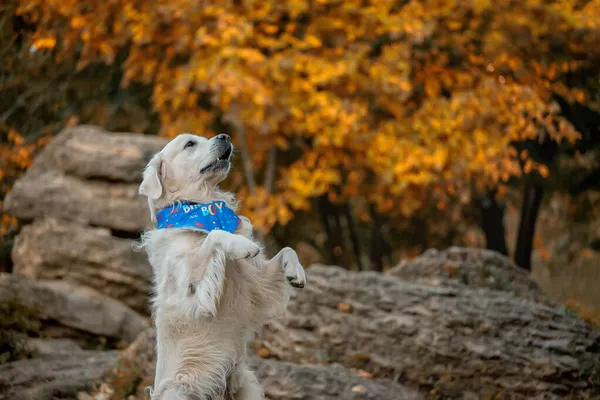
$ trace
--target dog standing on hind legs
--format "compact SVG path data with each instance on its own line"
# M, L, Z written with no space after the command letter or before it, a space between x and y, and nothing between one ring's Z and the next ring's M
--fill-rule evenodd
M189 134L180 134L153 157L144 171L139 191L147 197L151 215L157 227L144 233L140 245L147 252L153 271L153 288L152 307L157 336L157 361L154 385L151 395L153 400L256 400L265 398L255 374L247 367L247 344L262 325L285 309L292 285L301 289L305 284L305 273L294 250L286 247L270 260L266 259L259 244L252 239L252 226L249 219L235 215L237 205L233 194L219 190L218 185L228 175L233 148L229 135L221 134L209 139Z

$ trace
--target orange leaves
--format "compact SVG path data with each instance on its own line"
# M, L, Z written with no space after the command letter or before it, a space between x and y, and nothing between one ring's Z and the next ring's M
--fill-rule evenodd
M293 217L293 212L288 204L285 204L284 199L273 196L268 193L264 187L257 187L254 193L251 194L244 190L240 194L244 199L242 206L242 212L248 216L253 222L254 228L262 232L267 233L276 224L286 225Z
M15 217L7 215L8 214L2 214L1 218L0 219L0 237L1 237L5 235L11 230L17 227L18 223L17 219Z
M273 194L259 187L244 206L263 230L289 222L295 211L308 209L313 197L327 195L334 200L364 198L385 212L410 215L428 204L449 211L453 197L461 204L469 200L471 189L500 184L521 173L521 162L546 178L551 171L526 157L521 161L510 143L547 136L557 141L575 141L579 134L560 114L552 100L555 93L569 101L590 102L595 93L588 87L571 87L568 77L590 68L589 56L600 56L591 30L600 20L600 9L591 5L576 7L569 2L488 0L419 2L299 0L251 2L138 1L120 0L96 4L93 10L77 0L20 0L20 11L40 23L35 47L62 49L63 56L77 54L80 69L97 62L112 64L120 52L129 56L121 66L124 87L135 82L152 88L152 105L161 122L161 134L171 136L187 131L210 135L216 127L245 131L258 177L264 170L267 149L275 145L280 153ZM565 41L556 51L556 33Z
M39 38L34 40L31 46L37 50L51 49L55 47L56 43L56 38L52 37L41 37Z
M435 78L430 78L425 80L425 92L428 98L437 98L440 93L441 89L439 81Z
M25 169L32 164L32 157L33 153L36 148L36 143L26 143L22 136L14 130L10 129L7 134L8 144L0 144L0 168L4 169L9 168Z
M311 35L309 34L303 39L306 44L305 48L319 48L322 46L322 42L320 38L315 35Z
M316 152L308 152L304 157L290 166L287 172L287 177L285 185L288 190L292 191L305 198L317 197L327 192L332 185L340 184L341 178L338 162L334 157L330 156L321 155Z

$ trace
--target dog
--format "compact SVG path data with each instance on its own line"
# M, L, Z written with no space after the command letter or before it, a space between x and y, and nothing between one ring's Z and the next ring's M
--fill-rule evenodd
M247 345L259 328L286 308L292 287L303 288L306 281L305 272L294 250L287 246L271 259L267 259L260 244L252 238L253 228L248 218L236 215L237 203L233 194L220 190L218 184L228 176L234 148L228 135L220 134L210 139L190 134L179 134L151 159L144 171L139 193L147 197L152 220L156 227L144 233L139 244L147 253L153 272L152 314L157 336L157 360L154 387L150 392L152 400L256 400L264 398L263 390L247 364Z

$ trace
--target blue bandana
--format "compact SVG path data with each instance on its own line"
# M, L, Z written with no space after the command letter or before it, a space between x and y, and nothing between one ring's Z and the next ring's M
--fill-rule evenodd
M216 201L206 204L199 204L186 202L182 202L161 210L156 215L158 229L171 228L183 228L199 230L209 232L213 230L224 230L233 233L240 223L240 218L228 207L224 201Z

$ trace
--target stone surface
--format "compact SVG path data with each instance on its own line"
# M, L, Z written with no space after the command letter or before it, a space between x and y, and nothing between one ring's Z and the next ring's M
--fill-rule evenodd
M497 252L485 249L452 247L442 251L430 249L411 260L405 260L395 267L388 271L388 275L392 275L407 281L437 286L485 288L495 291L501 291L513 293L516 297L538 301L548 301L531 279L527 271L517 266L508 258Z
M52 338L48 339L34 338L29 340L28 341L26 346L28 352L38 357L55 357L58 355L66 356L81 351L80 347L75 341L68 339L54 339Z
M141 181L142 171L153 154L161 150L168 141L168 139L155 136L129 133L118 133L108 132L97 126L82 125L63 130L46 148L36 160L35 165L47 169L54 169L64 173L82 178L135 183Z
M5 198L4 207L5 211L23 220L32 220L43 217L52 217L81 224L104 227L119 231L135 233L142 231L150 226L150 220L146 201L137 194L138 184L117 183L104 181L88 180L69 175L65 175L60 171L38 167L32 167L14 185L12 189Z
M147 319L116 300L101 294L90 288L73 284L69 282L56 280L43 280L35 281L12 274L0 273L0 301L15 301L31 309L38 310L42 320L55 322L64 326L96 335L125 340L129 342L135 339L140 332L147 327Z
M76 399L79 392L91 389L95 381L99 380L109 369L115 366L118 359L118 353L114 351L101 352L89 351L78 351L62 355L57 354L52 357L18 361L0 365L0 400L39 400Z
M151 271L145 252L137 252L133 250L134 240L113 237L108 229L85 226L71 222L47 218L42 218L23 228L16 240L12 252L13 272L34 279L61 279L91 287L106 295L119 300L135 310L145 314L149 314L148 299Z
M420 393L387 379L373 379L359 376L359 372L339 365L318 366L304 365L252 357L250 363L265 391L267 399L276 400L328 400L339 399L356 400L360 399L397 400L411 400L424 398ZM145 385L151 385L154 372L155 356L155 335L153 329L147 329L122 353L117 367L106 376L101 389L81 398L100 400L106 398L106 394L110 393L110 399L120 399L132 393L122 390L141 381L133 398L144 399L143 390Z
M539 291L528 275L499 254L485 250L453 248L443 251L431 250L390 270L386 276L372 272L350 272L338 267L312 266L307 270L308 284L304 290L295 291L286 313L261 332L252 346L268 359L251 358L269 399L413 399L421 396L416 390L430 398L491 398L530 399L589 398L600 395L600 334L563 308L556 308ZM20 361L0 366L0 399L24 399L75 398L78 390L90 390L92 383L104 382L100 390L80 399L123 399L133 393L142 400L144 386L152 384L154 361L154 336L146 318L132 309L146 313L150 271L144 253L133 253L133 237L150 225L145 199L137 195L138 183L147 160L166 143L166 139L129 134L109 133L97 127L83 126L64 130L49 144L4 200L5 210L29 223L17 237L13 255L16 275L0 274L0 301L17 301L30 308L38 309L46 327L60 333L58 328L127 341L135 340L118 358L116 352L86 352L67 342L31 341L40 359Z
M159 151L168 141L164 138L126 133L111 133L97 127L84 125L64 130L45 148L21 179L16 182L4 201L4 210L20 219L29 220L48 216L135 234L151 226L146 201L136 193L143 169L153 154Z
M317 366L301 365L279 361L254 358L251 364L256 373L268 399L277 400L289 400L293 399L310 400L331 400L335 399L356 400L362 399L383 400L399 400L420 399L424 397L419 393L387 379L374 379L359 377L356 371L351 370L339 365Z
M349 367L362 368L377 377L397 379L401 383L428 392L432 391L444 398L470 393L479 396L496 393L509 398L529 398L541 395L553 398L586 392L598 393L598 373L600 365L600 334L568 311L526 299L515 297L513 293L482 288L436 286L417 284L372 272L355 273L336 267L314 266L307 270L308 284L302 291L295 291L285 316L264 329L256 342L257 348L263 348L275 358L298 363L339 363Z

